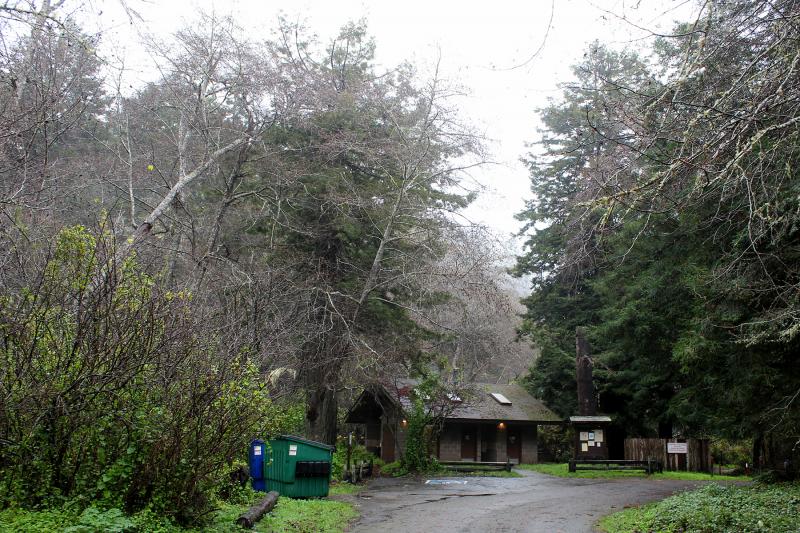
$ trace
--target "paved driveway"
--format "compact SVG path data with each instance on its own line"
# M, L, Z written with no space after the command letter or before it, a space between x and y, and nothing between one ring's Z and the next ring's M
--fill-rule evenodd
M354 500L362 516L352 527L351 532L435 532L532 532L555 533L592 532L599 517L624 507L664 498L678 491L696 487L700 483L669 480L651 480L636 478L607 480L559 478L521 470L522 478L450 478L448 484L426 484L424 479L419 481L409 480L377 479Z

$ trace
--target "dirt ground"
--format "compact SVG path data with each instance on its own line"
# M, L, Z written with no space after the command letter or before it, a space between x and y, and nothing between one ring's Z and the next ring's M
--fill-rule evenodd
M575 479L559 478L527 471L519 471L521 478L485 478L471 477L439 479L375 479L368 488L353 499L362 517L349 530L354 533L391 532L510 532L581 533L595 531L595 523L604 515L629 506L664 498L678 491L694 488L702 483L670 480L624 479Z

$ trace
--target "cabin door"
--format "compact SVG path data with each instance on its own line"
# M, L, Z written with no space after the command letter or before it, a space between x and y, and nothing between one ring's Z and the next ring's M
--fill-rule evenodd
M507 431L507 456L509 461L519 463L521 458L521 433L519 428L515 428L509 427Z
M476 444L477 435L476 426L466 427L462 428L461 449L461 456L462 460L475 461L477 449Z
M394 434L389 425L384 420L381 427L381 459L385 462L393 462L395 459L395 443Z

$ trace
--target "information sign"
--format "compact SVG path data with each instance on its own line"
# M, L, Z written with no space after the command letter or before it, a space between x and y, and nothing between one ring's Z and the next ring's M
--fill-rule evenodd
M666 444L668 453L673 454L688 454L688 443L676 443L670 442Z

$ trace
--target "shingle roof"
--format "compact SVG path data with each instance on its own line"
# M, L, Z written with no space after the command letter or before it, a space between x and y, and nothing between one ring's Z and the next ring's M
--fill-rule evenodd
M554 422L562 422L561 418L546 407L542 401L532 396L522 386L515 384L500 385L496 384L476 383L471 386L470 394L465 396L463 403L456 407L449 418L456 419L470 419L512 421ZM512 405L505 405L500 403L491 396L492 393L500 393L510 401Z
M454 402L456 405L447 419L468 420L521 421L544 423L553 423L564 422L561 418L546 407L542 401L532 396L521 385L511 384L470 383L459 389L459 395L463 398L463 402ZM408 379L398 381L392 386L385 387L388 393L396 398L402 407L406 410L410 409L411 403L409 396L416 382ZM511 405L505 405L500 403L491 396L492 392L501 394L511 401Z

